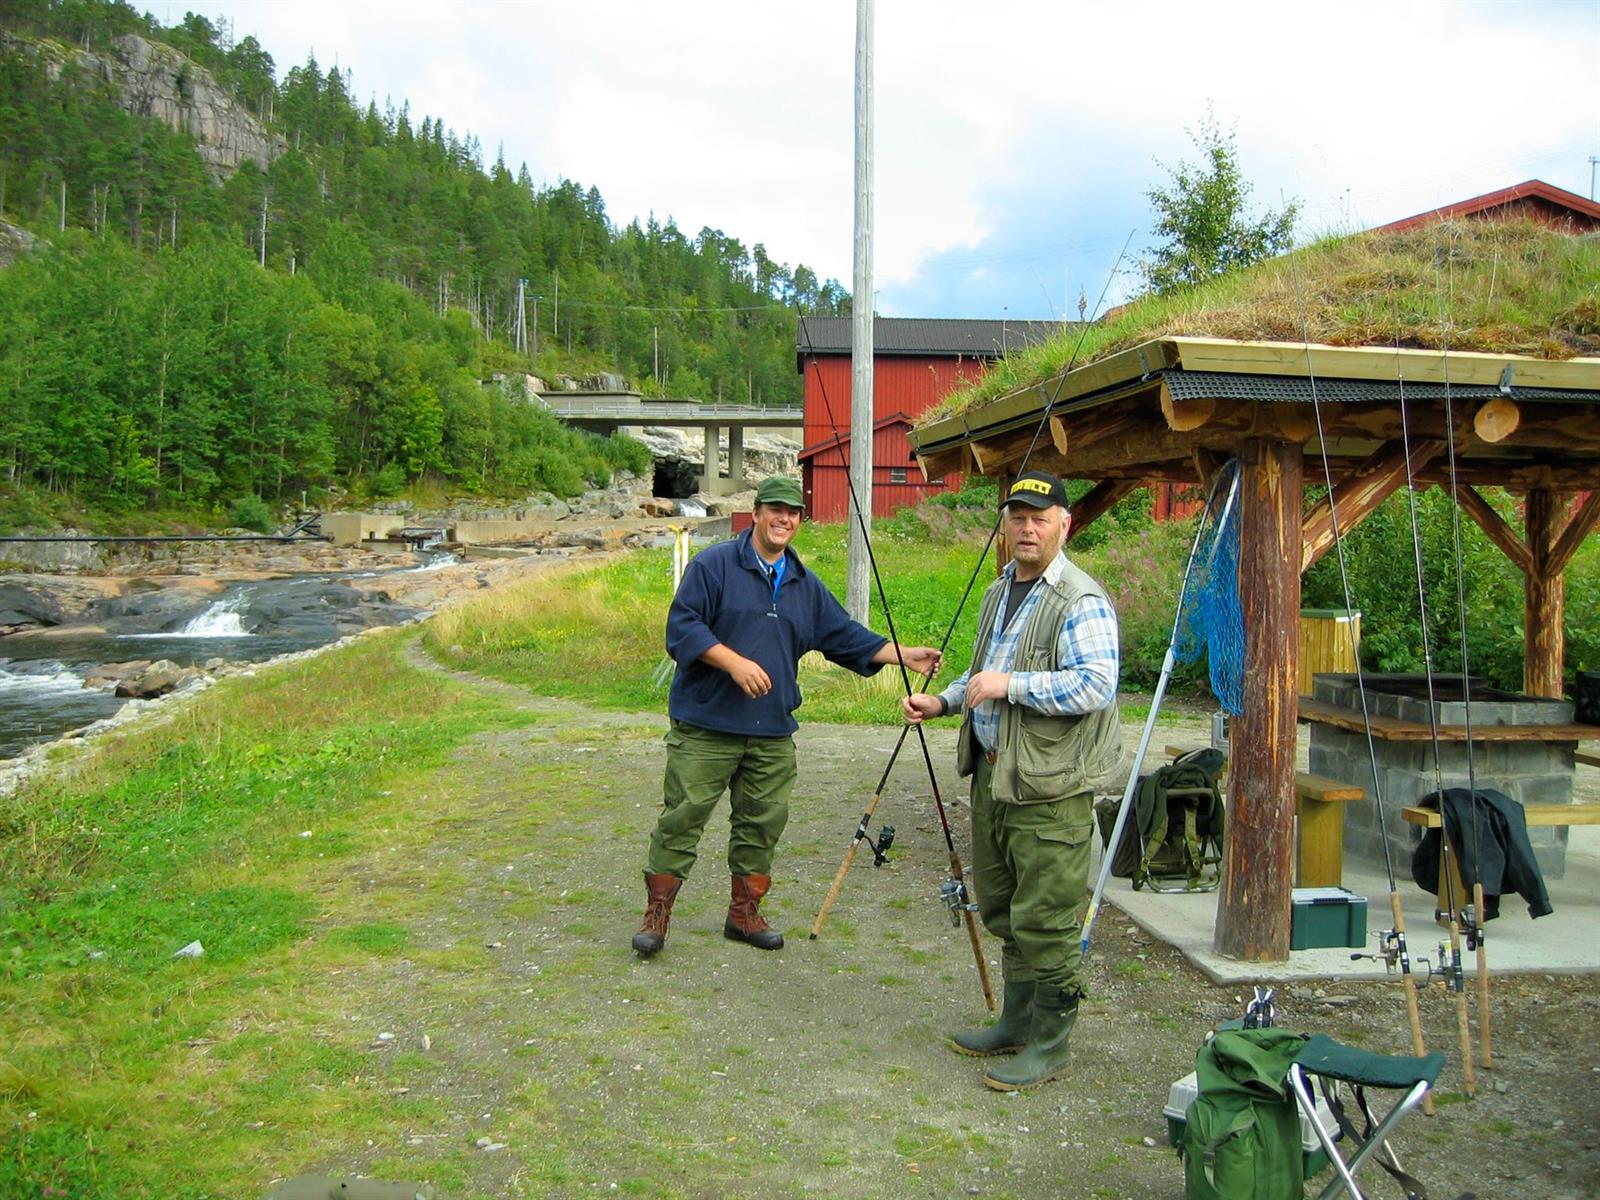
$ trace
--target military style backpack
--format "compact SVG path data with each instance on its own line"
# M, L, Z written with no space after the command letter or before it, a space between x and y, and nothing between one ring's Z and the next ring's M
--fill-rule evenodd
M1112 874L1131 879L1136 891L1148 886L1157 891L1208 891L1219 885L1225 810L1217 779L1227 759L1221 750L1202 748L1188 753L1140 778L1120 843L1113 852ZM1103 837L1108 846L1118 806L1115 800L1101 800L1096 806Z
M1189 1108L1179 1150L1185 1164L1185 1200L1303 1200L1304 1174L1299 1113L1287 1081L1288 1069L1306 1041L1305 1036L1276 1028L1223 1030L1197 1052L1198 1095Z

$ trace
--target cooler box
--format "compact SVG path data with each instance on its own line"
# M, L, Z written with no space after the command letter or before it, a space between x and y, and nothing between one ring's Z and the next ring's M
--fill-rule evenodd
M1340 887L1292 888L1291 950L1333 947L1363 948L1367 940L1367 899Z
M1196 1072L1191 1072L1170 1086L1168 1101L1162 1112L1167 1122L1169 1144L1175 1147L1180 1144L1187 1119L1187 1112L1198 1093ZM1328 1158L1308 1118L1301 1112L1300 1119L1304 1176L1309 1179L1328 1165ZM1336 1142L1342 1135L1324 1097L1316 1093L1316 1110L1318 1121Z

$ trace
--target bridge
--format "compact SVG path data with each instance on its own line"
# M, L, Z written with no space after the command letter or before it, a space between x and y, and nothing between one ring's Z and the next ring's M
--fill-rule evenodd
M719 490L736 491L745 489L743 438L745 428L801 428L804 417L804 409L677 400L648 399L634 392L591 392L563 391L539 393L542 402L551 413L566 422L605 435L625 427L649 425L704 429L706 470L702 473L701 490L714 495ZM728 479L718 478L720 431L728 428Z

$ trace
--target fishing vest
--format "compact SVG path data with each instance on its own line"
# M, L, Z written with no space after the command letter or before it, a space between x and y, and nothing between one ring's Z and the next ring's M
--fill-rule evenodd
M1085 714L1044 714L1022 704L1003 701L992 787L995 801L1020 804L1046 803L1093 791L1121 770L1122 760L1119 709L1114 701L1103 708ZM1056 671L1060 637L1068 611L1087 595L1109 601L1101 587L1088 575L1063 557L1061 575L1053 585L1047 578L1039 581L1035 606L1020 636L1012 670L1021 672ZM985 591L980 611L974 669L982 669L1001 601L1010 583L1003 575ZM965 710L958 739L957 766L960 776L971 776L981 749L972 731L970 710Z

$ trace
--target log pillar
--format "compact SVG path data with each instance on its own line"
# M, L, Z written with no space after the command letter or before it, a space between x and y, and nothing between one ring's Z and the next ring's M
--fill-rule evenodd
M1240 960L1287 960L1290 941L1298 661L1303 473L1301 447L1292 443L1252 439L1241 450L1239 583L1245 630L1245 672L1244 711L1232 722L1230 734L1230 789L1224 869L1214 939L1216 952Z
M1564 693L1564 564L1555 561L1554 548L1564 525L1563 496L1547 488L1536 488L1526 493L1525 542L1531 556L1531 566L1525 577L1524 650L1524 690L1528 695L1560 699Z

